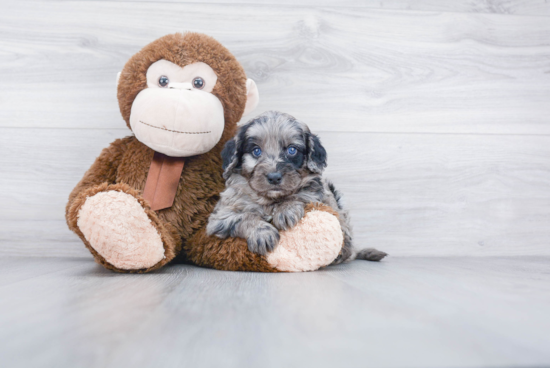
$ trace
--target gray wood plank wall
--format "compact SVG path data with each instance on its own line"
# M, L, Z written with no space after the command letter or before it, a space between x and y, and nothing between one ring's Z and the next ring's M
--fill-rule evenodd
M147 43L167 33L189 30L208 33L226 45L240 60L249 76L257 81L262 99L256 113L271 109L287 112L306 122L321 138L330 153L327 174L345 194L352 215L358 247L376 246L396 256L465 255L550 255L550 16L550 3L543 1L318 1L306 0L256 1L193 3L177 2L35 1L1 1L0 6L0 232L0 255L88 256L86 250L64 224L64 207L68 194L101 150L116 138L130 134L119 115L115 90L115 76L127 59Z

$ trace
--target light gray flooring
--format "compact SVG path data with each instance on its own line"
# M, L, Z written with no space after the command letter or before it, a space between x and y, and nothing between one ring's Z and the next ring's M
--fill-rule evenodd
M513 258L391 258L379 264L359 261L311 273L289 274L268 274L223 272L182 265L168 267L156 273L144 275L120 275L105 270L88 258L28 258L0 257L0 360L2 367L355 367L481 367L550 366L550 258L525 257Z

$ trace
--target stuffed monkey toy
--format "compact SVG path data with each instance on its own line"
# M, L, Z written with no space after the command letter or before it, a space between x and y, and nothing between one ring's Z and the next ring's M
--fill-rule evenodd
M211 37L196 33L177 33L163 37L146 46L127 62L118 78L117 96L122 116L133 135L115 141L103 151L71 193L66 209L66 218L69 228L77 234L98 262L108 269L120 272L143 273L163 267L181 253L183 258L197 265L222 270L270 272L315 270L331 263L342 252L343 234L336 215L330 208L321 204L308 204L305 217L294 228L281 233L280 245L266 257L250 252L245 239L237 238L220 239L206 234L206 225L224 187L221 153L224 144L235 134L239 119L257 106L259 95L254 81L247 79L243 68L228 50Z

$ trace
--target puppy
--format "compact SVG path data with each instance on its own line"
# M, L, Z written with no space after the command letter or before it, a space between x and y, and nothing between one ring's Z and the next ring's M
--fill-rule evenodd
M253 119L240 128L235 137L227 142L222 152L223 165L226 188L220 195L220 199L209 219L207 233L221 238L232 237L241 237L246 239L250 251L265 255L277 246L279 239L279 231L289 229L296 225L304 215L304 208L307 203L322 202L337 211L344 236L344 243L342 251L333 264L349 261L356 258L377 261L385 257L386 253L371 248L357 252L352 246L352 233L348 212L343 208L340 194L329 181L323 180L322 173L327 164L327 154L318 137L311 133L307 125L284 113L269 111Z

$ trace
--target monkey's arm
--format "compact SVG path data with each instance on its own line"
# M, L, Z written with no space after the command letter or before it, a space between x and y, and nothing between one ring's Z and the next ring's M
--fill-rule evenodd
M75 231L76 219L83 202L77 200L82 193L96 187L103 185L107 186L116 182L117 171L124 153L126 151L127 145L132 137L127 137L115 141L108 147L104 149L81 180L73 190L69 196L69 200L66 207L66 220L68 225L71 230ZM78 206L76 202L82 202Z

